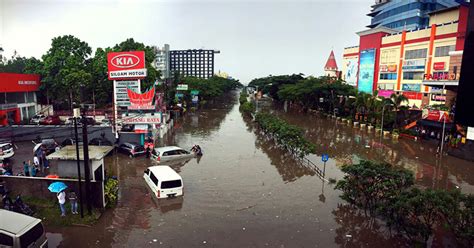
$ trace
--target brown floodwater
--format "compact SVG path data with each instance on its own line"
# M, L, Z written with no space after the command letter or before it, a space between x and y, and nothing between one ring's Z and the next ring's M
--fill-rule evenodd
M363 213L349 207L339 197L340 192L319 177L313 167L302 164L278 148L272 140L259 133L250 120L244 120L238 109L237 99L233 98L222 104L190 114L179 120L173 132L159 142L168 145L177 145L188 149L197 143L203 148L204 156L199 160L193 159L171 166L183 176L185 196L169 200L157 200L150 193L142 177L144 169L152 163L144 157L131 159L121 153L106 157L110 173L118 176L120 185L118 205L114 208L107 210L96 226L90 227L47 228L50 246L73 247L379 247L399 247L408 245L404 239L392 235L379 221L365 217ZM428 187L439 188L460 187L462 191L473 193L474 178L473 163L449 157L440 160L435 157L433 144L401 140L395 141L387 139L381 141L379 137L321 117L276 111L274 113L306 129L306 136L317 145L317 152L308 158L322 168L321 153L327 153L331 156L326 166L326 178L342 179L340 165L367 158L391 163L408 168L414 172L418 184ZM435 237L435 242L446 245L445 239Z

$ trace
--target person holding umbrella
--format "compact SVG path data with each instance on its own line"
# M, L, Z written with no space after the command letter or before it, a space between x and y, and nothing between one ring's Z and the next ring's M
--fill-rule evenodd
M54 182L47 188L51 191L49 192L57 193L57 196L60 207L61 213L61 217L64 217L66 214L66 209L65 205L66 201L66 195L65 191L67 188L67 186L62 182Z

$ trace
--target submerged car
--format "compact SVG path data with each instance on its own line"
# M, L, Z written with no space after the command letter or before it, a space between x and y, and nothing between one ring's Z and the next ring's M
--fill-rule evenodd
M13 155L14 157L14 151L12 143L8 142L4 142L0 141L0 161L11 158Z
M152 191L154 195L158 198L171 198L183 195L183 182L181 176L170 167L161 165L159 166L152 166L147 168L144 172L144 176L145 181Z
M192 158L196 155L195 154L182 148L175 146L167 146L165 147L161 147L155 148L152 150L150 158L154 161L159 163L168 162L176 160L180 160L188 158Z
M145 150L143 146L136 143L131 143L125 142L127 143L123 143L118 147L118 151L126 154L131 158L141 155L145 154Z
M48 240L47 240L44 228L40 219L14 212L2 209L0 209L0 247L11 247L15 248L26 247L32 248L41 247L48 247Z

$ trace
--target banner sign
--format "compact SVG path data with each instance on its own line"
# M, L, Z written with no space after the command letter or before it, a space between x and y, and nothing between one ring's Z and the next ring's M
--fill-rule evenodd
M191 90L190 94L193 95L199 95L199 91L197 90Z
M422 118L425 119L433 121L442 122L443 122L445 119L447 123L453 122L452 121L450 118L449 113L448 111L444 111L433 109L423 109L422 114Z
M188 85L186 84L179 84L178 83L177 88L176 90L180 90L187 91L188 89Z
M437 95L433 94L432 96L431 94L431 100L436 101L446 101L446 96L442 95Z
M402 89L403 91L407 91L420 92L421 90L421 84L402 84Z
M456 80L456 74L452 73L444 72L436 72L432 74L424 74L424 80L434 81L438 80L440 81L445 80L452 81Z
M474 140L474 127L468 127L467 129L467 133L466 138L470 140Z
M390 96L395 92L392 90L378 90L378 96L386 98L390 98Z
M367 49L369 50L365 50L361 51L360 60L360 65L358 83L358 90L361 92L372 93L373 86L374 80L375 56L375 49Z
M129 110L151 110L155 109L155 107L152 103L155 95L155 89L153 86L144 93L138 93L128 87L127 92L129 98L130 104L128 107Z
M411 100L421 100L422 98L423 93L422 95L422 93L407 91L406 91L402 93L405 97Z
M433 69L437 71L440 70L444 70L445 68L445 62L435 62L433 65Z
M357 81L358 65L358 58L352 58L354 59L349 59L345 61L346 65L346 69L344 77L344 79L346 82L348 84L352 86L356 86Z
M397 65L395 64L391 65L380 65L380 72L397 72Z
M150 116L151 115L136 116L130 117L132 116L123 116L122 119L123 124L159 124L161 123L161 119L160 114L156 114L158 115Z
M426 65L425 59L418 59L414 60L405 60L403 63L402 70L405 71L424 71L425 69L425 63Z
M116 99L117 106L130 106L130 101L127 90L130 89L136 92L140 92L140 81L138 80L135 80L131 81L114 81L115 89L115 101Z
M431 87L430 93L438 94L442 94L443 92L443 88L437 87Z
M146 77L147 73L145 66L145 51L131 51L129 52L112 52L107 54L108 68L108 76L109 80L128 79L141 79Z

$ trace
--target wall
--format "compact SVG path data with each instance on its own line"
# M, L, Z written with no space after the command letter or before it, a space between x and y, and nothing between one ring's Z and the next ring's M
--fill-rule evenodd
M366 49L376 48L375 55L374 75L373 90L375 90L378 88L377 86L379 75L379 63L380 51L382 40L382 38L388 33L382 32L376 32L378 33L369 34L360 36L359 51L368 50ZM359 56L359 67L360 65L360 54ZM359 70L360 72L360 67Z
M31 196L46 199L53 201L57 201L56 194L52 193L48 190L48 186L53 182L59 181L65 183L68 187L69 190L73 188L79 197L79 189L77 180L65 179L54 179L26 177L8 176L0 176L0 181L4 181L7 187L11 191L16 194L20 193L26 196ZM91 196L92 202L94 207L99 208L103 208L103 191L102 182L91 182ZM82 187L83 197L85 194L85 184L83 181ZM15 195L11 195L12 198ZM84 206L85 209L85 203Z
M454 9L456 10L442 12L433 14L430 17L429 25L431 26L433 24L440 24L449 22L453 21L458 20L459 16L459 9Z
M12 138L15 142L22 141L30 141L35 140L38 136L41 138L54 138L57 142L61 143L65 139L70 137L74 137L74 130L73 126L44 126L20 125L18 126L0 127L0 138ZM105 138L113 143L114 143L115 139L114 133L112 133L111 127L90 126L92 127L88 127L88 137L89 141L94 138L100 138L102 134L105 135ZM82 140L82 128L78 127L79 136Z

